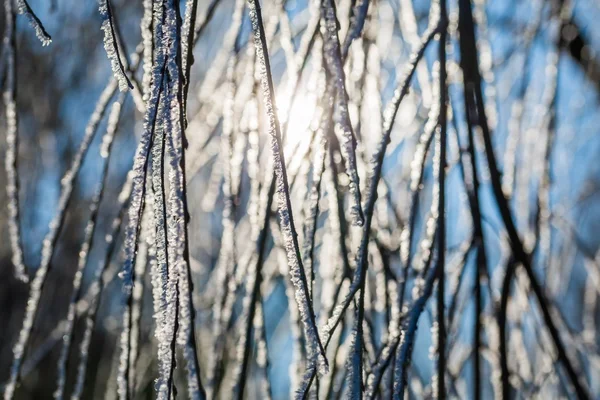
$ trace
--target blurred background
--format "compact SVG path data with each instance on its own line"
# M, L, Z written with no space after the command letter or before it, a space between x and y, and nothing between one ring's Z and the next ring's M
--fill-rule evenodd
M488 120L505 193L525 249L533 253L534 269L557 313L556 321L569 353L594 399L600 395L599 307L600 249L600 25L600 4L594 0L555 1L476 0L473 7ZM244 261L255 252L249 218L253 181L268 182L271 156L262 103L257 104L257 136L251 135L253 121L245 107L253 99L243 94L253 49L247 8L240 22L234 20L235 1L220 0L195 46L187 108L189 244L200 368L205 384L214 353L214 300L220 290L216 275L225 237L223 177L224 162L234 174L234 211L237 282L224 344L222 383L214 397L229 398L228 386L240 329L245 278ZM17 149L21 237L27 274L32 278L41 262L42 244L58 208L62 179L77 152L100 95L113 75L105 50L97 1L30 0L30 5L52 37L51 45L43 47L23 15L16 18L16 92L19 144ZM370 159L381 135L384 112L428 23L430 2L426 0L372 0L363 36L352 45L346 71L350 115L357 135L360 183L366 185ZM438 54L436 44L429 46L415 76L411 91L399 108L383 166L386 193L380 193L369 255L368 313L373 345L369 357L379 353L388 336L391 294L378 292L378 271L389 270L391 276L401 276L400 236L411 211L411 180L418 143L436 97L432 72ZM457 3L449 0L448 80L451 110L448 127L447 214L447 303L457 306L448 334L448 385L451 397L472 398L473 361L468 349L473 341L473 254L464 250L470 243L472 224L459 161L467 144L457 30ZM84 158L58 239L25 355L16 399L51 399L58 379L57 365L69 302L85 229L105 158L101 156L102 136L108 125L105 115ZM275 0L262 4L281 123L288 125L285 146L289 176L296 176L291 192L293 211L299 233L306 216L304 212L313 166L315 111L323 94L320 36L316 40L290 111L290 61L302 45L314 11L305 0ZM306 355L298 345L304 341L300 323L274 213L265 249L261 292L268 360L267 374L273 399L290 398L299 383ZM508 346L512 385L522 397L554 398L575 396L560 367L524 274L518 273L508 310ZM125 99L113 146L93 244L86 262L67 373L66 394L72 390L84 325L83 318L90 308L89 287L107 255L106 235L113 234L112 221L120 212L119 194L131 167L144 118L129 92ZM116 275L123 262L121 234L114 237L116 248L105 274L97 320L91 340L83 398L116 398L116 363L122 319L122 282ZM491 191L486 163L480 161L480 192L490 279L483 290L484 328L482 391L484 398L495 397L498 360L494 322L510 249ZM338 272L343 258L331 225L332 173L338 176L340 198L348 211L348 186L339 145L332 142L317 222L313 267L315 272L314 308L320 322L333 302L332 287L343 284ZM7 380L31 285L15 279L9 235L6 190L0 192L0 389ZM140 279L139 353L135 370L135 398L153 398L157 368L150 272ZM431 357L434 299L421 317L409 373L411 398L430 398L435 365ZM112 0L113 12L128 62L141 40L142 1ZM227 98L226 72L232 37L236 49L238 90L234 99L232 160L225 159L223 148L224 104ZM435 177L430 153L425 164L416 214L415 259L422 257ZM339 341L339 369L322 380L321 398L344 397L344 362L354 311L349 311ZM265 399L261 363L253 360L246 385L246 399ZM352 269L362 230L348 225L344 240ZM355 1L340 0L337 4L341 32L346 32ZM175 381L182 397L186 397L183 360L176 370ZM205 20L209 1L198 3L198 24ZM258 177L252 178L250 157L258 157ZM547 194L547 206L540 217L540 193ZM0 134L1 155L6 153L6 135ZM329 379L337 383L326 394L323 389ZM0 130L6 132L6 116L3 110ZM3 162L0 187L7 185ZM408 279L420 276L417 267ZM542 183L547 170L550 185ZM565 18L556 10L569 10ZM135 75L141 81L142 67Z

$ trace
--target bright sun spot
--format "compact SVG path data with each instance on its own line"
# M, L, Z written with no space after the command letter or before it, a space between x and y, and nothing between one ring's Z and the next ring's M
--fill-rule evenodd
M315 94L311 92L301 92L296 96L290 111L290 96L286 93L277 97L277 102L281 126L285 126L287 121L287 130L284 148L286 153L289 152L300 144L307 145L311 135L310 128L315 112L315 107L317 99Z

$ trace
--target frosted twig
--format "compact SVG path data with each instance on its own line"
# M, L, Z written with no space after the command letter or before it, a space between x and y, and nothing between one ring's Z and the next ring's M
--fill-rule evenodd
M90 297L88 310L85 319L85 328L84 333L79 350L80 358L77 370L77 374L74 388L71 396L71 400L79 400L83 392L87 368L87 362L89 355L89 347L91 343L91 338L96 322L96 318L100 303L100 298L104 285L103 277L108 269L113 256L117 249L117 238L121 231L123 216L125 215L127 203L131 192L131 180L132 174L129 173L119 195L118 200L119 212L112 222L109 233L105 237L105 242L107 249L103 258L99 263L92 279L89 291Z
M268 372L269 365L266 330L264 313L262 296L261 295L257 302L257 310L254 319L253 329L256 333L257 350L256 351L256 361L258 366L262 369L261 384L263 394L265 400L272 400L271 390L271 386L269 381Z
M351 45L354 40L360 37L360 35L364 27L366 21L369 8L370 0L357 0L353 7L351 20L350 21L350 26L348 30L341 49L342 59L345 59L347 56Z
M340 304L336 306L332 316L322 330L322 334L326 347L330 340L332 332L336 329L344 314L356 294L363 285L366 279L367 266L367 247L369 239L372 216L377 196L377 187L381 174L384 156L390 139L391 132L397 111L401 102L408 93L412 76L420 59L422 58L426 48L437 32L440 26L436 24L432 24L430 29L425 33L421 46L411 57L411 61L408 66L406 74L400 83L386 111L382 136L372 158L372 168L368 183L368 188L365 206L365 223L362 228L362 235L356 263L357 267L349 291ZM305 375L305 382L302 386L306 389L301 397L305 397L315 375L313 371ZM356 351L362 351L362 346L355 346ZM362 320L361 312L357 319Z
M41 22L31 8L26 0L16 0L17 9L19 14L24 15L27 19L30 25L34 30L38 39L39 39L43 46L47 46L51 44L52 40L50 36L46 31Z
M153 26L153 0L143 0L144 13L141 22L141 26L140 28L142 36L143 54L143 67L142 84L143 102L146 103L150 95L154 47Z
M305 267L309 272L308 280L309 278L308 288L311 300L312 301L313 295L312 282L314 279L314 267L313 256L316 230L319 211L319 203L321 196L321 183L326 163L326 159L328 159L327 136L330 126L332 104L328 104L321 118L322 120L317 136L316 146L314 158L312 180L307 196L305 212L305 220L303 224L303 235L302 258Z
M57 365L58 374L57 383L57 387L54 393L54 399L62 399L64 395L64 389L66 382L67 370L67 362L71 346L76 313L76 305L81 296L81 285L84 271L93 242L94 234L96 229L100 203L102 202L108 176L108 170L113 140L117 129L122 105L124 101L125 97L121 94L118 99L113 103L106 132L102 140L102 147L99 153L103 159L103 164L101 170L100 181L97 188L90 207L90 216L85 231L85 236L79 253L79 257L77 267L73 281L73 287L67 313L67 324L62 338L63 340L60 356Z
M267 45L260 8L257 0L249 0L250 18L254 35L254 40L257 60L259 68L264 104L266 109L271 147L273 154L273 162L276 178L276 189L281 230L283 235L290 272L293 282L296 287L296 299L307 336L308 343L311 350L311 357L320 358L319 364L325 369L327 364L323 348L316 326L314 312L308 293L308 285L301 258L292 212L290 195L284 158L281 149L281 136L279 123L277 115L273 85L267 49Z
M183 110L181 87L182 87L182 75L180 59L180 52L181 40L180 35L178 2L174 0L168 0L166 4L165 29L168 80L165 104L169 112L166 126L167 142L167 152L169 156L169 192L167 204L167 215L169 219L167 227L169 266L177 271L177 289L179 296L179 313L177 321L177 343L182 347L184 359L186 363L188 396L195 400L205 399L206 397L200 378L200 372L196 344L195 326L194 325L195 311L192 299L193 287L189 261L187 228L188 218L185 172Z
M414 339L418 325L418 321L433 290L434 284L438 276L438 262L435 267L430 270L426 279L416 283L415 284L420 294L416 301L412 305L411 310L405 321L400 340L400 344L396 354L395 375L395 379L393 396L394 400L400 400L404 398L404 394L407 383L407 372L411 359L412 349L414 345Z
M324 45L325 64L333 79L337 101L336 106L339 117L337 121L342 130L342 150L346 164L346 171L348 175L351 195L351 212L354 224L362 226L364 222L364 218L361 201L360 187L355 155L356 141L350 119L348 107L348 96L345 85L345 76L343 66L343 60L338 36L337 32L338 28L334 0L323 0L321 8L323 25L321 27L321 33L323 37Z
M550 334L558 356L578 396L582 398L590 398L588 390L580 380L580 376L575 369L568 356L564 345L548 307L548 300L532 268L530 256L525 250L514 223L510 208L502 190L502 184L491 139L490 129L487 120L477 56L477 49L474 35L475 29L470 0L459 0L459 22L461 57L461 66L463 71L465 90L465 98L474 103L469 109L475 112L475 115L469 115L469 120L480 127L483 139L487 164L489 169L493 195L509 239L509 243L516 263L511 263L506 272L506 280L510 280L517 263L523 267L529 279L531 287L540 307L544 322ZM506 396L509 390L507 374L502 374L506 376L503 392ZM511 286L509 282L506 286Z
M222 145L223 203L222 220L223 230L218 262L214 272L217 277L217 295L213 307L213 348L208 372L210 389L212 390L216 384L215 380L219 378L216 374L220 363L225 340L223 336L230 313L232 296L236 286L230 283L236 282L234 278L236 262L235 239L235 211L232 167L234 132L234 104L236 88L235 77L235 67L237 63L237 52L232 52L226 75L226 80L228 87L223 107L223 130L221 139Z
M153 202L157 276L157 280L154 284L158 292L156 302L159 306L157 317L158 321L155 333L158 343L157 355L159 366L159 374L157 382L158 397L168 398L172 383L174 356L175 321L178 309L178 296L176 292L177 275L174 267L169 268L168 259L167 222L164 178L165 134L167 113L168 109L162 102L159 107L152 149L152 182Z
M103 19L101 27L104 33L104 47L111 64L112 71L119 84L119 88L122 92L128 89L133 89L133 85L127 76L123 63L120 57L119 46L117 40L114 23L114 18L111 5L111 0L100 0L99 9L100 14Z
M437 224L438 235L437 262L436 268L438 272L437 313L437 380L434 379L434 386L437 390L436 397L440 399L446 399L446 387L445 383L446 369L446 319L445 304L446 246L446 209L445 200L446 196L447 142L447 99L448 95L447 82L446 49L448 17L445 0L440 0L440 20L443 27L440 32L438 49L439 75L439 107L440 111L439 118L439 133L438 137L439 157L437 161L439 194L437 208L438 219Z
M12 256L11 260L14 267L14 273L16 278L23 282L28 282L29 280L24 262L24 257L21 237L20 220L19 184L18 171L18 150L19 144L17 108L15 94L17 76L15 63L16 49L16 26L12 0L4 0L5 30L3 40L4 47L3 52L6 58L5 80L3 96L5 108L5 114L7 126L6 131L6 139L7 147L5 157L5 166L7 177L7 189L8 227Z
M162 2L155 2L154 7L155 22L154 27L156 42L150 93L145 111L143 131L136 150L132 172L132 185L130 202L128 212L128 221L125 231L125 238L124 249L125 259L120 276L123 280L123 287L124 293L123 302L126 309L123 320L123 329L121 337L121 360L118 379L119 385L119 396L124 399L128 394L128 389L129 343L130 305L133 286L133 270L135 263L140 225L146 187L147 165L159 107L162 95L166 61L166 44L163 38L163 23L164 15Z
M43 241L41 261L31 285L23 322L17 341L13 348L13 360L11 368L10 377L5 389L4 396L5 400L12 399L19 377L23 359L37 313L42 292L51 264L50 264L57 240L63 226L67 208L71 200L75 180L80 170L83 159L96 132L99 124L105 112L108 103L116 88L116 81L112 81L103 91L87 126L81 143L69 168L61 180L61 193L58 204L58 208L49 226L49 230Z

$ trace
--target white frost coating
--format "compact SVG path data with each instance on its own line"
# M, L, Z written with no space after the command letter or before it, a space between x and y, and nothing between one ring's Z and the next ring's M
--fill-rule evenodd
M232 391L232 398L240 397L239 394L242 389L241 385L245 384L241 377L243 369L247 364L246 350L250 339L247 327L254 322L249 320L252 300L254 292L257 288L257 277L260 273L259 269L258 271L260 255L255 253L251 255L245 281L246 294L243 299L241 317L243 321L243 328L240 333L237 345L235 351L235 363L233 368Z
M193 62L193 58L188 60L188 52L194 40L195 30L195 26L192 25L196 18L197 4L199 0L187 0L185 7L185 15L181 29L182 33L181 41L182 67L182 71L184 71L184 84L189 85L189 76L185 75L188 67L192 67L187 63Z
M190 83L191 67L194 63L193 46L196 35L196 17L198 5L198 0L187 0L185 7L185 15L181 29L182 34L181 41L181 64L182 78L181 76L183 90L182 97L182 113L184 120L184 127L187 128L187 100Z
M24 15L27 19L30 25L34 30L38 39L39 39L43 46L48 46L52 41L51 37L45 30L41 22L32 10L26 0L16 0L17 9L19 14Z
M153 0L143 0L144 14L141 23L141 29L143 49L143 67L142 84L143 102L146 103L150 96L150 92L152 76L153 42L153 32L152 28L153 22Z
M128 223L125 230L124 252L125 260L120 275L123 280L124 301L127 312L123 321L123 331L121 341L122 345L120 358L122 362L119 369L119 382L128 379L126 370L128 366L127 362L123 363L128 357L129 319L129 305L132 294L133 284L133 270L135 263L136 254L144 197L146 189L146 182L148 158L158 112L159 103L161 99L164 75L166 44L163 40L163 6L162 1L156 1L154 5L155 21L154 26L156 42L155 52L150 93L146 106L143 129L135 156L132 171L132 181L130 201L128 212ZM120 385L120 395L126 394L127 383L123 381ZM127 338L124 337L127 332Z
M285 292L288 300L288 308L290 325L290 329L292 340L292 363L290 363L288 374L290 378L290 398L294 398L294 394L298 391L299 386L302 381L302 370L301 365L303 364L302 343L302 329L297 306L294 300L294 287L288 279L285 279L286 288Z
M147 238L148 252L150 267L150 278L152 286L153 306L153 316L155 320L155 336L158 338L164 322L163 310L165 309L162 297L163 291L164 293L161 272L159 269L159 265L156 258L157 256L156 245L155 247L156 236L153 231ZM145 200L149 202L149 199Z
M151 229L151 231L146 237L148 249L148 255L150 266L150 279L152 287L153 311L153 316L155 320L155 336L158 336L164 320L163 315L164 305L163 296L163 277L159 268L159 264L157 260L156 233L154 229ZM150 195L146 200L147 203L152 204L153 195ZM152 218L154 218L154 210L152 210Z
M64 332L60 356L57 365L58 374L57 381L57 388L54 393L54 399L62 399L64 395L64 390L67 374L66 367L71 345L76 313L76 309L77 303L81 296L81 285L84 271L92 244L98 215L99 207L103 197L108 173L108 168L113 140L116 132L121 111L121 106L125 98L121 95L119 99L113 104L109 118L106 132L102 139L102 143L100 151L103 160L103 164L101 172L100 181L90 207L90 217L86 226L85 231L84 239L79 252L77 267L74 277L72 290L66 318L66 326Z
M165 57L164 50L164 44L162 40L162 21L158 17L158 23L155 23L155 35L157 44L155 50L155 61L153 65L151 89L145 113L143 131L136 152L132 172L132 180L131 195L128 213L129 220L125 232L125 261L120 275L124 282L124 291L128 297L131 293L133 284L132 279L133 268L135 261L135 252L137 244L143 199L146 187L147 162L159 104L162 92L162 84L164 76ZM162 13L162 2L156 2L154 8L157 13Z
M262 298L257 302L256 311L253 323L253 327L256 335L256 362L262 373L260 379L260 386L262 389L262 393L264 400L270 400L272 397L270 383L268 376L268 358L266 336L266 329L264 317L263 303Z
M333 0L325 0L322 4L322 19L321 30L324 42L323 48L325 59L325 64L332 76L336 94L337 121L336 130L340 129L342 137L341 149L343 154L346 167L346 172L349 178L349 185L351 196L351 213L354 225L361 226L364 224L364 216L361 204L361 197L359 179L356 161L356 140L350 119L348 105L348 96L345 85L344 62L342 56L337 32L338 27Z
M181 77L177 58L180 48L180 41L178 29L178 10L175 0L170 0L166 2L164 31L167 52L168 88L165 98L166 106L171 118L166 119L167 148L169 156L169 193L167 205L167 228L169 267L177 270L177 287L179 295L179 304L177 342L182 348L186 363L188 394L191 399L202 399L206 397L200 381L200 375L196 350L194 320L195 311L192 301L192 291L190 271L187 250L187 210L184 172L185 166L183 149L184 145L183 128L181 124L182 106L180 99Z
M179 298L177 290L178 272L174 263L170 243L172 239L166 229L171 220L166 219L163 173L161 167L161 172L153 171L156 188L161 191L157 199L160 203L155 221L157 232L157 246L161 246L160 263L162 264L160 272L161 276L162 292L161 296L162 316L163 321L162 326L158 326L156 332L158 343L159 376L156 385L158 399L169 399L171 395L172 377L173 364L175 359L174 346L176 333L175 326L177 322L179 307ZM162 125L159 132L161 136L155 136L155 140L165 140L163 135L168 133L170 128L167 104L161 106L166 114L160 120ZM162 151L159 157L164 157ZM158 161L153 159L153 163Z
M128 376L129 360L130 340L131 308L129 304L127 304L123 312L123 319L124 323L122 331L120 335L119 344L120 349L118 361L117 378L117 392L119 400L126 400L130 398L130 393L128 389Z
M434 283L438 274L438 269L443 267L440 263L436 263L434 268L428 268L426 279L418 278L415 282L413 289L415 296L415 300L410 313L404 321L401 337L400 344L397 350L394 371L395 380L393 394L393 399L400 399L404 398L404 392L407 381L407 370L409 365L419 318L424 308L426 303L432 292ZM435 21L440 21L439 14L439 3L433 3L431 12L430 23L425 41L423 43L423 49L442 25ZM427 235L433 238L437 224L432 223L433 220L437 220L438 206L437 196L439 196L439 180L438 178L432 192L434 192L431 212L432 216L428 222ZM436 151L434 157L434 175L439 174L442 151L440 137L436 142ZM431 250L427 254L428 259L431 259ZM424 242L430 241L426 238Z
M439 102L434 102L430 109L427 123L416 147L411 165L410 186L409 211L409 221L402 229L400 237L400 253L402 262L404 266L412 265L412 256L411 252L417 215L417 207L422 184L426 160L433 137L434 131L438 125L439 113L440 113ZM430 249L432 244L435 227L431 228L431 216L436 212L437 198L432 200L431 215L427 218L426 231L426 236L421 244L423 251L423 255L414 266L416 270L420 270L423 265L423 260L427 258L427 253ZM433 92L434 99L439 97L439 88L434 85ZM440 72L433 71L434 76Z
M291 202L284 159L281 149L281 138L279 122L277 117L272 80L265 36L259 4L256 0L249 0L249 13L254 36L254 43L260 76L264 104L267 116L269 134L271 141L271 148L273 155L273 164L276 177L276 190L281 231L283 236L291 279L296 289L295 297L305 331L311 362L318 358L321 372L325 373L328 369L326 357L316 326L314 312L308 293L307 281L302 263L300 259L300 252L292 212Z
M395 119L400 103L408 93L411 80L415 72L418 62L422 58L426 48L436 34L439 25L436 20L432 19L419 48L411 55L409 64L406 72L386 109L384 115L383 134L372 157L370 175L367 186L367 193L365 209L365 222L363 226L360 246L356 258L356 270L353 276L349 291L342 302L336 306L329 320L321 329L321 335L325 343L329 342L331 335L338 325L362 284L363 279L365 279L368 265L367 260L367 249L372 217L377 197L377 188L381 176L383 161ZM315 374L306 373L302 387L308 387Z
M40 265L31 284L29 297L27 303L22 327L19 333L18 339L13 349L13 362L11 367L9 380L6 385L4 395L5 400L12 399L20 372L24 353L26 349L37 312L42 291L46 280L46 276L50 268L50 263L59 234L62 228L66 209L70 201L74 182L79 172L83 159L96 132L99 123L116 88L116 82L112 81L104 90L89 121L82 141L69 168L61 180L61 193L58 204L58 209L49 226L49 230L43 241Z
M3 39L4 51L6 55L6 75L3 94L6 118L6 140L7 148L5 156L5 166L7 177L7 183L6 188L7 192L8 224L9 236L12 253L11 260L13 264L15 277L23 282L28 282L29 280L24 263L23 249L21 239L19 216L19 183L17 166L18 144L18 130L17 109L15 95L16 80L15 59L15 28L12 0L5 0L5 31Z
M362 330L357 329L355 325L351 335L349 349L349 356L347 359L347 363L346 367L347 373L346 380L348 387L347 399L352 400L357 400L362 399L362 373L363 369L362 364L362 358L358 350L358 343L362 342ZM355 323L358 323L358 318Z
M213 306L213 347L208 370L208 386L212 390L215 384L217 367L220 362L225 342L224 334L233 308L235 289L235 281L234 277L236 261L235 242L234 186L232 173L234 129L234 103L236 90L235 75L235 69L237 62L237 52L231 51L230 58L226 74L226 93L223 108L223 124L221 142L221 150L223 177L223 199L224 203L222 218L223 231L217 265L214 272L216 279L216 296ZM252 76L252 70L248 72Z
M248 105L249 109L248 124L249 131L248 136L249 147L247 156L248 160L248 177L250 180L250 197L249 201L248 212L252 229L258 230L259 219L260 191L260 135L258 129L258 105L255 96L252 96Z
M158 343L157 355L159 364L158 375L156 386L159 398L168 398L171 385L171 373L174 356L173 348L175 319L177 311L177 295L176 290L177 274L174 268L169 269L167 251L165 198L164 187L164 178L165 118L165 106L161 103L159 108L152 149L152 199L154 219L154 246L156 250L153 277L153 288L155 308L155 317L157 322L155 333Z
M521 136L521 126L523 111L523 101L521 98L517 98L512 105L511 110L511 115L508 124L508 134L506 140L506 145L503 161L502 187L504 195L508 198L512 198L515 181L515 169L519 144Z
M427 301L431 295L436 278L437 272L437 268L432 268L429 272L426 280L420 279L415 283L415 290L418 294L415 301L410 309L410 313L404 321L400 338L400 343L396 355L396 362L394 368L394 374L395 378L393 396L394 400L399 400L404 398L404 392L407 381L407 371L410 361L415 336L418 326L418 320L425 307Z
M70 400L79 400L83 391L86 372L87 360L89 356L89 348L93 331L94 321L90 318L85 318L85 328L83 337L80 346L80 361L77 368L77 376L75 386ZM99 301L96 298L94 301L95 302Z
M353 7L353 11L348 30L341 50L343 59L347 57L351 45L354 40L360 37L366 21L370 2L370 0L357 0Z
M148 249L147 240L140 240L138 255L136 259L135 272L135 282L132 295L131 318L130 340L129 347L129 355L128 359L129 363L128 370L129 375L128 379L130 395L135 397L136 380L135 382L136 372L136 367L138 360L139 352L140 322L142 311L142 298L144 290L145 274L148 261ZM150 223L151 214L146 207L142 224L143 234L147 234L149 230L145 227ZM147 236L141 236L145 239Z
M327 141L326 136L329 131L329 113L326 111L322 117L322 124L317 135L317 140L313 166L313 173L312 180L309 191L307 194L307 199L305 211L305 220L303 224L303 235L304 237L302 249L302 258L305 268L308 272L308 291L312 302L312 282L314 278L313 254L315 242L315 237L317 225L317 220L319 212L319 205L322 179L325 167L325 162L327 151Z
M87 368L87 362L89 355L89 348L99 305L101 292L103 288L103 277L109 265L116 246L116 238L120 232L122 219L125 211L125 205L130 196L132 174L130 171L118 197L118 202L119 214L112 220L110 233L105 236L105 243L108 249L106 253L105 258L101 260L96 270L89 290L90 298L89 302L90 306L85 318L85 329L79 352L80 358L77 370L77 374L71 400L79 400L83 392Z
M99 5L99 11L103 20L101 27L104 33L104 47L110 62L114 77L117 79L120 91L126 91L128 88L133 90L133 86L126 74L125 69L120 57L116 33L115 31L113 17L111 7L110 0L100 0Z

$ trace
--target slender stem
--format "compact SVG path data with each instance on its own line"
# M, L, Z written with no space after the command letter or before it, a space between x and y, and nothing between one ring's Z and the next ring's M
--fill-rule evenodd
M477 125L481 128L494 199L498 208L509 238L509 243L516 262L523 267L528 277L532 289L542 313L545 324L549 332L557 352L558 358L561 362L579 398L585 399L590 398L588 390L580 380L580 375L575 369L571 361L567 355L565 347L550 311L551 305L538 281L532 267L530 257L526 252L516 229L507 200L504 196L502 189L500 174L496 161L491 140L491 136L486 116L477 57L477 49L475 39L475 31L470 0L459 0L459 22L461 57L460 61L466 88L465 97L466 101L474 101L476 117ZM506 274L514 275L514 268L508 268Z
M446 153L447 131L447 90L446 81L447 77L446 66L446 49L447 21L446 0L440 0L440 16L443 28L441 28L438 48L440 69L439 75L440 95L439 136L440 153L439 168L438 177L439 181L438 214L438 248L437 252L438 256L438 284L437 305L438 327L438 373L437 399L445 399L446 349L445 297L445 258L446 236L445 197L446 175Z

